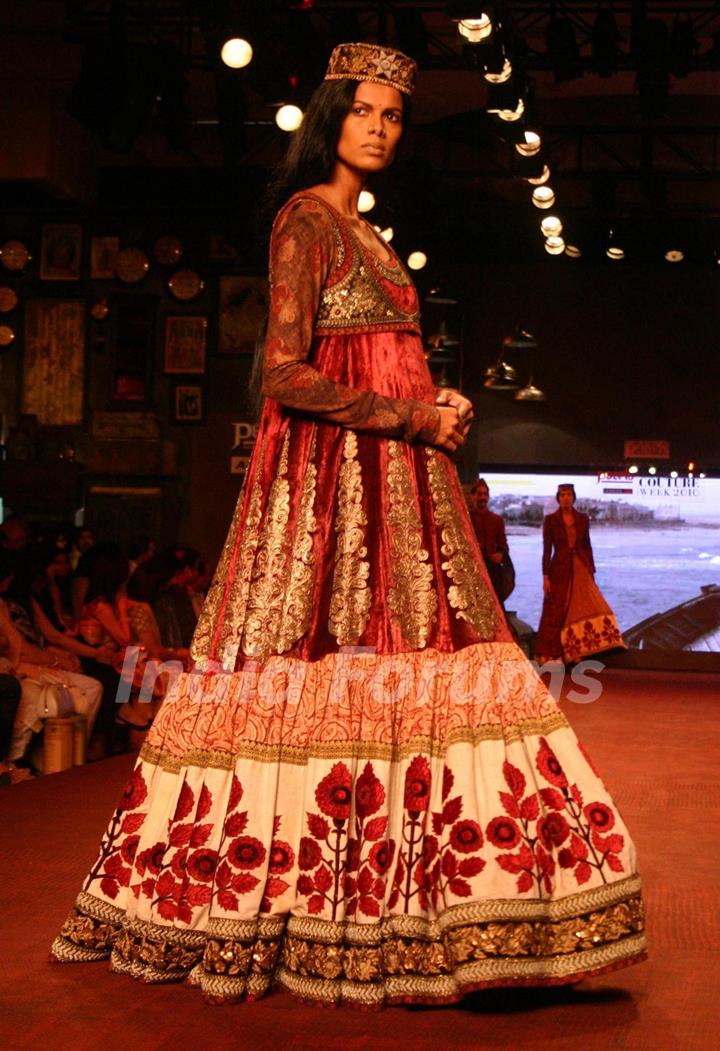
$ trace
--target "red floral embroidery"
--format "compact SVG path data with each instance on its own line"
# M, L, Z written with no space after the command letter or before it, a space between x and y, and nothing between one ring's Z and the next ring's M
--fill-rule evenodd
M325 814L339 821L345 821L349 818L352 795L352 780L350 772L344 763L337 763L332 768L329 774L321 781L316 790L315 795L319 809Z
M557 758L545 739L541 737L540 742L540 749L536 758L536 766L541 775L552 784L559 788L567 788L568 781Z
M512 849L520 842L521 836L520 830L516 822L511 818L498 817L491 820L487 827L486 832L488 840L495 846L501 847L503 849Z
M269 871L275 875L282 874L291 870L295 862L295 855L290 845L283 841L275 840L271 845L269 865Z
M101 891L107 897L115 901L122 887L129 886L133 864L140 838L138 834L145 820L145 813L130 813L142 805L147 798L148 790L139 765L133 771L126 785L102 842L98 858L82 888L87 891L95 881L99 881Z
M479 853L485 840L478 822L461 818L463 806L461 796L449 797L455 781L451 768L444 766L442 785L442 809L431 814L432 833L426 833L424 810L429 806L430 788L430 770L426 758L417 755L406 772L404 801L407 817L404 821L403 838L393 878L393 888L387 906L392 909L402 900L405 911L409 911L410 902L416 895L421 908L437 907L439 900L447 901L449 895L462 898L471 896L472 889L468 879L479 874L487 863L480 857L461 856ZM426 801L423 809L418 809L418 800Z
M406 773L404 804L406 810L412 813L418 813L426 811L429 805L430 789L430 769L427 760L419 754L412 761Z
M139 767L134 769L126 785L117 807L117 811L125 811L136 810L145 800L147 796L147 787L143 778Z
M232 865L240 869L254 869L263 864L266 856L266 850L262 843L256 838L247 836L240 836L232 841L227 848L227 858Z
M606 883L605 867L617 872L623 871L623 864L618 855L625 843L621 835L602 835L614 827L615 815L608 805L598 802L584 807L582 795L577 784L570 785L556 756L545 739L541 738L536 764L539 773L553 786L525 796L526 780L522 772L506 760L502 773L510 792L500 792L499 796L506 816L492 818L486 829L487 840L506 852L496 856L496 862L504 871L517 876L516 886L519 893L534 890L552 893L554 876L558 865L564 869L571 869L579 886L591 879L594 867ZM541 805L547 812L540 816Z

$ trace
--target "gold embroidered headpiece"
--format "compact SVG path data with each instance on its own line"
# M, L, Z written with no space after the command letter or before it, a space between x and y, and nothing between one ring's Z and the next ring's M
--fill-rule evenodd
M379 45L364 43L346 43L334 47L324 80L348 79L363 82L386 84L409 96L414 91L417 66L414 60L397 50Z

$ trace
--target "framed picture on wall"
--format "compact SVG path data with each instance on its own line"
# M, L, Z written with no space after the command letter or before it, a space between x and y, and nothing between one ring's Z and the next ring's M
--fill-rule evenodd
M172 423L199 423L204 422L204 392L201 384L179 384L174 387L172 394Z
M170 315L165 318L164 369L165 374L203 375L205 371L207 332L207 318L203 316L179 315Z
M85 305L83 301L51 298L27 300L25 307L25 329L21 412L36 416L40 424L58 426L77 426L83 423L85 331Z
M219 315L218 352L225 355L244 354L253 354L257 337L266 315L268 299L268 283L264 277L232 276L220 276L219 283Z
M80 279L81 269L82 227L78 224L47 224L42 227L40 270L40 279L52 281L76 281Z
M119 250L119 237L94 236L91 240L90 279L114 279L116 262Z

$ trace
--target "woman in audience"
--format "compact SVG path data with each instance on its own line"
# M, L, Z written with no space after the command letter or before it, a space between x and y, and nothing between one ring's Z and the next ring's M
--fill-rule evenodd
M13 762L24 757L39 717L39 701L43 688L48 685L65 686L70 692L75 712L86 716L88 737L92 732L102 698L102 685L98 681L80 673L78 656L53 645L43 645L45 640L35 630L30 618L22 606L9 600L6 604L4 597L11 585L13 574L11 560L6 552L0 552L0 633L7 641L6 659L11 673L21 678L22 696L14 721L11 741L6 759Z

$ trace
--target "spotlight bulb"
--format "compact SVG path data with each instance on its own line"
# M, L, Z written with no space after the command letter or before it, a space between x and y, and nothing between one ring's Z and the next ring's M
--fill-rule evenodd
M487 14L482 13L479 18L472 18L460 20L458 24L458 31L470 44L477 44L490 37L493 31L493 26L490 18Z
M582 251L578 246L570 244L566 245L565 253L567 256L574 259L582 257Z
M229 39L223 44L221 51L221 58L224 63L231 68L237 69L245 67L251 62L253 55L253 48L247 40L238 37Z
M524 135L525 141L517 143L515 147L516 152L522 156L533 156L538 153L541 147L541 139L539 134L535 131L525 130Z
M678 249L666 251L664 257L667 262L672 263L676 263L680 262L684 260L684 252Z
M525 181L529 184L535 186L539 186L544 184L549 180L551 173L550 169L546 164L540 176L534 177L527 177Z
M544 218L541 222L541 231L545 237L556 236L560 235L563 230L562 222L559 217L552 215Z
M553 190L547 185L541 185L534 190L532 196L532 202L534 206L540 209L547 209L553 206L555 202L555 195Z
M393 239L394 235L394 230L392 227L388 227L380 231L380 235L385 241L389 243Z
M303 119L303 112L298 106L291 104L285 104L278 109L275 119L276 123L280 129L286 132L293 132L299 128Z
M512 65L509 59L505 58L502 69L499 73L486 72L484 75L484 79L489 83L494 84L506 83L511 78L513 71Z
M410 253L407 260L407 263L411 270L419 270L425 267L427 263L427 257L424 252L417 250Z
M608 258L614 261L622 260L625 258L625 254L624 249L618 246L611 246L606 249L606 254Z
M550 236L546 239L545 246L545 251L552 255L561 255L565 250L565 242L561 236Z
M371 211L374 207L376 202L374 195L369 191L363 189L360 193L358 200L358 212L365 213Z

